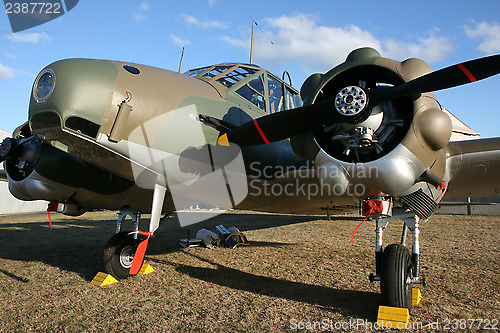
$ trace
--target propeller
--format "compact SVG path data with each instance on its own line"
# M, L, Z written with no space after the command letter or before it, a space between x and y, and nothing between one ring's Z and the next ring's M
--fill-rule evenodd
M8 159L14 155L19 154L20 149L26 144L32 142L36 140L36 136L31 136L33 137L17 139L9 138L9 137L4 139L2 143L0 143L0 162L2 162Z
M249 145L253 145L274 142L296 135L307 130L315 128L325 124L340 122L351 122L358 123L364 121L369 116L369 112L358 112L355 114L348 115L337 112L330 112L334 108L335 98L331 97L321 102L264 116L236 127L223 135L218 140L219 145L229 146L230 143L235 143L242 146Z
M0 142L0 162L2 162L7 159L10 154L11 154L12 150L13 143L11 138L5 138L1 144Z
M318 103L264 116L243 124L222 135L218 140L219 145L227 146L233 143L243 146L269 143L282 140L321 126L344 122L357 124L365 120L369 117L372 108L381 103L399 97L417 95L422 93L441 90L481 80L500 73L500 54L469 61L444 68L419 77L400 85L382 89L365 90L357 86L349 86L341 89L335 97L331 97Z

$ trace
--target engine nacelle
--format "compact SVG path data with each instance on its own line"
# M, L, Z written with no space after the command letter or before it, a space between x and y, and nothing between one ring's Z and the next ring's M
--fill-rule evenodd
M64 214L71 215L80 215L90 208L120 209L125 205L123 196L127 196L134 191L140 191L132 182L89 164L54 147L33 136L26 125L16 130L13 137L5 139L0 146L0 157L5 160L5 168L9 181L9 189L12 195L21 200L29 201L34 200L43 200L65 204L62 209L57 210ZM148 197L144 200L138 200L137 205L142 208L150 206ZM84 203L88 206L83 206L79 203Z
M373 108L368 119L358 124L336 124L325 126L292 138L293 149L300 156L314 161L322 180L330 185L345 188L363 185L363 194L358 190L350 192L362 197L375 196L385 194L397 197L412 193L425 183L419 183L422 174L429 168L440 178L445 178L444 158L439 158L443 154L442 150L448 143L452 130L451 120L441 107L433 93L426 93L419 96L401 97L379 104ZM342 90L349 86L358 86L365 90L381 89L402 84L432 71L429 65L421 60L412 58L402 62L382 58L376 50L369 48L361 48L350 53L345 62L334 68L325 74L314 74L306 80L301 90L301 94L305 104L313 104L336 95L336 101L342 102Z
M44 143L35 137L26 138L8 139L14 147L5 162L5 167L9 180L9 189L12 195L21 200L29 201L32 200L42 200L62 202L68 201L82 184L85 175L86 167L83 162L59 150Z

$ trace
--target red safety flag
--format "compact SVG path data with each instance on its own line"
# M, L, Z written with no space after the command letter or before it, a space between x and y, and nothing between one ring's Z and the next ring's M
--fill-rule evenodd
M149 238L154 234L150 232L146 232L138 231L136 232L132 232L127 235L136 234L138 234L142 235L147 236L147 238L140 242L135 253L131 268L130 267L129 274L134 275L138 274L142 266L149 240Z

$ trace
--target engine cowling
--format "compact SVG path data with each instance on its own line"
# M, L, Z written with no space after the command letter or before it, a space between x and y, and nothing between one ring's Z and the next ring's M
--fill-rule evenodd
M418 96L409 96L397 98L380 104L373 108L368 119L358 124L343 123L320 127L310 132L292 138L292 147L299 156L315 161L315 165L322 180L329 185L344 188L359 186L356 191L349 191L360 197L376 196L385 194L398 197L406 195L424 187L421 174L432 174L438 179L446 179L442 149L447 145L451 135L452 125L449 117L442 109L433 92ZM421 60L412 58L401 62L381 57L375 49L363 48L351 52L345 62L324 74L314 74L306 80L300 91L305 104L315 104L333 96L337 103L351 102L354 95L345 89L350 86L360 87L364 90L383 89L402 84L432 71L429 65Z
M21 200L44 200L64 204L62 210L57 210L64 214L71 215L81 215L90 208L121 209L125 204L124 196L130 195L131 191L137 191L134 182L124 179L104 170L91 165L44 142L32 134L26 124L16 130L12 138L5 139L0 145L0 160L5 160L5 168L9 181L9 190L13 196ZM146 198L145 202L137 200L138 206L147 208L150 204Z
M26 125L17 130L13 137L5 139L2 143L2 159L5 159L5 169L9 179L9 190L18 199L27 201L40 199L51 201L63 202L68 200L82 184L85 175L86 167L83 162L43 142L36 137L31 135Z

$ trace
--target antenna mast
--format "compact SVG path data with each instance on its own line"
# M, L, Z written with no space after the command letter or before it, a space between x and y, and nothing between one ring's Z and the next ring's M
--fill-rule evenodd
M254 35L255 25L257 25L257 24L253 19L252 24L252 30L251 41L250 58L250 64L253 64L254 62Z
M180 63L179 66L178 73L181 73L182 63L183 62L184 50L185 49L183 46L181 53Z

